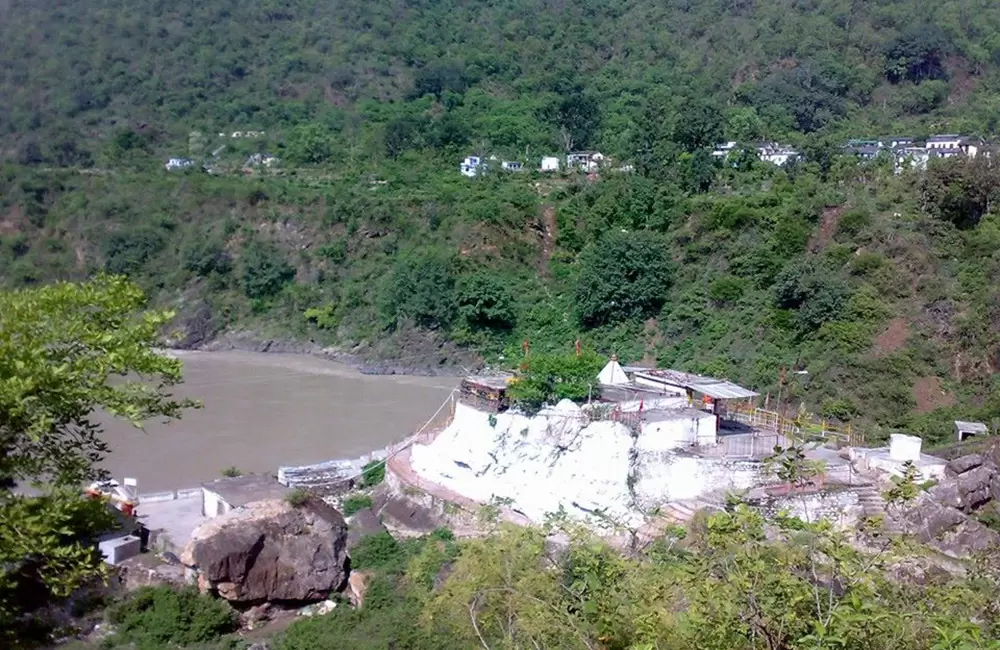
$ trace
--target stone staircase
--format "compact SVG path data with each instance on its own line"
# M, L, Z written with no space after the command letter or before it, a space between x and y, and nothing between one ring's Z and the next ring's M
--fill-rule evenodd
M688 499L684 500L673 501L663 505L659 509L659 517L673 524L685 524L690 521L696 512L703 509L714 510L718 510L719 506L700 499Z
M880 516L885 514L885 501L882 496L880 487L877 485L866 485L854 489L858 496L858 502L862 509L862 514L866 517L871 517Z

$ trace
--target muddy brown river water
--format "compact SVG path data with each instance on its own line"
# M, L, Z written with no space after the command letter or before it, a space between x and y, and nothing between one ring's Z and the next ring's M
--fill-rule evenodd
M233 465L245 472L275 471L279 465L307 464L337 458L358 456L406 437L431 417L460 381L453 377L367 376L346 366L308 356L235 352L177 352L185 365L185 382L174 393L203 400L204 408L187 412L180 421L147 423L145 433L119 421L107 421L105 438L113 449L104 463L115 478L136 477L140 493L190 487L220 476L223 469Z

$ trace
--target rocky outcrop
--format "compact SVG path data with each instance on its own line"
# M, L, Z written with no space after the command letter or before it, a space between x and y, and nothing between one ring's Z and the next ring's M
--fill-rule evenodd
M295 508L285 500L272 500L253 503L207 522L194 531L180 558L183 563L196 571L199 587L237 604L253 604L265 602L297 602L323 600L343 585L346 578L346 525L340 513L318 499L311 499L305 504Z
M992 498L991 485L997 477L998 471L996 465L991 462L984 463L980 460L978 466L967 462L961 466L973 467L952 478L943 481L929 490L929 495L936 501L946 506L959 509L967 513L972 511L986 503ZM964 457L951 462L956 463L970 457Z
M951 460L946 467L949 476L920 496L914 506L906 510L897 523L901 528L914 534L924 542L951 557L959 558L1000 546L1000 534L979 522L974 514L1000 496L1000 470L991 458L974 454Z
M353 571L350 575L346 592L348 598L352 605L356 607L363 607L364 599L370 581L371 575L365 572Z
M362 538L385 531L386 529L372 509L366 508L355 513L351 518L348 530L347 543L347 548L349 552L355 548Z
M959 475L981 466L984 461L983 455L975 454L970 454L952 460L947 463L946 470L950 475Z

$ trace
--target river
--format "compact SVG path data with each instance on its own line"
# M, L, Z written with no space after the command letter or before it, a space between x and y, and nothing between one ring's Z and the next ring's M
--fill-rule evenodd
M146 423L145 433L117 420L106 421L106 438L112 450L103 464L117 480L127 476L137 478L140 493L188 487L219 477L223 468L236 467L245 472L274 472L279 465L307 464L337 458L358 456L399 440L416 430L434 414L460 381L453 377L377 376L363 375L347 366L309 356L226 351L175 353L183 360L185 381L173 393L198 399L204 403L203 409L187 411L181 420L164 423L157 421Z

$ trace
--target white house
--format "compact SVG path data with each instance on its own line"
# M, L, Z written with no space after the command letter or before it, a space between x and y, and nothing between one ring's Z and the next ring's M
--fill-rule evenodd
M189 168L194 166L196 164L193 160L186 158L170 158L165 165L165 169L169 171Z
M894 171L897 174L901 173L904 168L911 168L921 170L926 169L929 158L929 153L928 149L921 147L905 147L894 151L895 162Z
M637 445L641 451L664 451L679 447L702 446L711 446L717 443L718 419L715 414L692 408L649 411L642 414L641 432Z
M551 157L543 157L541 161L540 171L545 172L558 172L560 168L560 162L559 158L550 156Z
M482 171L483 161L481 157L477 156L467 156L460 164L460 172L463 176L470 177L475 177Z
M779 166L783 166L791 160L797 159L800 155L797 151L786 145L781 145L776 144L764 144L757 147L757 153L760 160Z
M519 161L502 161L501 167L505 171L522 171L524 165Z
M277 164L280 160L277 157L267 153L255 153L248 157L244 164L244 167L250 167L262 165L266 167L270 167Z
M938 135L928 138L926 145L927 149L959 149L964 139L961 135L951 134L947 134L945 135Z
M737 142L733 141L728 142L716 145L712 153L712 156L719 159L725 159L737 148Z
M573 152L566 155L566 164L567 168L576 168L586 172L596 171L600 166L606 157L599 152L585 151Z

